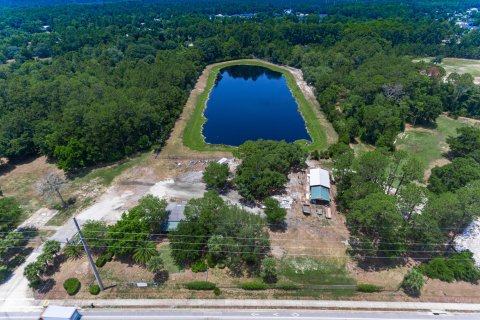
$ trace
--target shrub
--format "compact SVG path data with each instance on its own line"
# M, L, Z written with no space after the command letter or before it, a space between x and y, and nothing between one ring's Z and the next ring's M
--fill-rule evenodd
M424 285L424 277L423 275L418 269L414 268L406 274L401 285L406 293L409 295L415 296L419 296L420 292Z
M264 283L260 282L255 282L248 282L242 283L239 285L241 289L246 290L254 291L255 290L264 290L268 289L268 285Z
M65 281L63 284L64 289L67 291L68 295L72 296L76 294L80 289L81 285L80 281L76 278L70 278L66 280Z
M277 289L288 291L298 290L299 288L298 286L292 283L284 282L283 283L279 283L274 287Z
M449 268L445 259L441 258L434 258L427 263L422 265L420 268L420 271L430 278L434 279L438 279L447 282L451 282L455 280L453 271Z
M263 279L264 282L269 283L275 283L277 280L277 275L276 262L274 258L270 257L266 257L263 261L262 264L261 275Z
M227 266L226 265L224 261L219 261L221 262L218 262L217 266L219 269L223 269Z
M453 254L447 258L437 257L420 266L420 270L428 277L434 279L438 279L442 281L451 282L455 280L460 281L475 282L480 279L480 271L475 265L473 258L473 254L469 251L465 251L465 252Z
M199 272L205 272L207 269L207 263L206 265L205 261L201 260L202 261L197 261L192 264L191 268L192 272L196 273Z
M94 284L90 285L89 289L89 293L93 295L98 295L100 292L101 291L99 286L97 284Z
M193 282L190 282L185 284L185 287L189 290L214 290L216 287L217 286L213 283L205 281L197 281Z
M377 292L381 292L383 289L383 287L369 284L359 284L356 286L356 290L359 292L370 293Z
M103 267L106 263L108 260L106 256L101 256L95 261L95 265L99 268Z
M216 286L213 290L213 293L216 295L214 296L219 296L221 294L221 290L217 287Z
M102 256L104 256L106 260L110 262L113 258L114 254L111 252L107 252L107 253Z

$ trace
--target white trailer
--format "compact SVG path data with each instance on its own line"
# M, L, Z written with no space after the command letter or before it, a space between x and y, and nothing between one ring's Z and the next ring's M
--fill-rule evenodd
M40 319L43 320L77 320L81 319L81 316L77 309L74 307L52 306L48 306L42 314Z

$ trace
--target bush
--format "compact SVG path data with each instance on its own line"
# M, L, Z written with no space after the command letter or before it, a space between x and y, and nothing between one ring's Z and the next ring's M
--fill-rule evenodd
M109 252L103 255L108 262L110 262L113 258L114 254L111 252Z
M213 293L216 295L214 296L219 296L221 294L221 290L217 287L216 286L213 290Z
M445 259L441 258L434 258L427 263L420 266L420 271L430 278L434 279L438 279L447 282L451 282L455 280L453 271L449 268Z
M216 287L217 286L213 283L205 281L197 281L193 282L190 282L185 284L185 287L189 290L214 290Z
M288 291L298 290L299 288L298 286L292 283L285 282L283 283L279 283L274 287L277 289Z
M455 280L460 281L475 282L480 279L480 271L475 265L473 258L473 254L469 251L465 251L465 252L453 254L447 258L437 257L420 266L420 271L430 278L434 279L438 279L442 281L451 282Z
M277 275L276 262L274 258L270 257L266 257L263 261L262 263L261 274L262 277L264 282L269 283L273 283L277 282Z
M424 277L423 275L418 269L414 268L406 274L401 285L406 293L409 295L415 296L419 296L422 288L423 288L424 284Z
M265 290L269 288L267 284L260 282L244 282L246 283L242 283L239 285L241 289L246 290L254 291L255 290Z
M191 268L192 272L196 273L200 272L204 272L207 271L208 266L207 265L205 262L206 261L200 260L202 261L197 261L192 264Z
M81 285L80 281L76 278L70 278L66 280L65 281L63 285L64 289L67 291L68 295L72 296L76 294L80 289Z
M224 261L219 261L221 262L218 262L217 266L219 269L223 269L227 266L226 265Z
M100 292L101 291L99 286L97 284L94 284L90 285L89 289L89 293L93 295L98 295Z
M104 255L102 256L101 256L96 260L95 265L99 268L100 268L104 266L108 260L106 256Z
M71 197L67 199L67 204L70 205L74 205L77 201L76 197Z
M359 284L356 286L356 290L359 292L370 293L377 292L381 292L383 289L383 287L369 284Z

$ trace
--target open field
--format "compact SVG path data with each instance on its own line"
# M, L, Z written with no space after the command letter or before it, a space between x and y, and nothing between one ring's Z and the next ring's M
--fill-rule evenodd
M443 58L441 66L447 71L447 75L451 73L457 73L462 74L467 73L471 74L474 78L480 78L480 60L463 59L453 58Z
M46 157L42 156L17 164L10 164L4 165L0 174L0 185L5 196L12 196L17 200L25 211L25 219L33 215L35 212L43 207L47 207L51 208L60 203L60 200L56 197L42 197L36 190L36 184L46 173L53 172L63 175L65 174L53 164L47 161ZM113 183L114 179L130 169L143 163L151 156L151 152L146 152L118 162L102 166L86 169L74 175L67 177L67 183L62 193L65 199L72 198L76 199L77 203L65 212L59 212L50 225L60 225L79 210L88 205L109 186Z
M196 90L192 91L194 108L191 111L187 106L184 111L189 113L181 116L189 119L185 127L183 134L183 141L184 145L194 150L201 151L231 151L234 147L217 145L210 145L205 142L202 133L202 127L206 120L203 114L207 103L210 92L214 85L218 74L221 69L227 66L234 65L251 65L262 66L281 73L285 76L288 85L298 105L301 114L306 124L307 129L313 141L308 147L313 150L326 148L329 143L336 139L333 128L324 128L332 125L326 123L324 116L320 112L318 106L313 103L311 99L307 99L308 92L306 92L305 86L299 87L299 83L303 82L301 75L288 68L276 65L259 60L238 60L214 64L207 67L198 82ZM331 137L328 140L327 135Z
M456 129L464 125L467 125L464 120L455 120L442 115L437 119L436 126L431 128L417 127L413 128L409 127L402 133L398 136L396 144L398 149L407 151L415 158L419 160L426 173L425 178L428 178L430 170L437 165L443 165L449 162L443 156L448 150L448 145L446 141L447 136L456 136Z

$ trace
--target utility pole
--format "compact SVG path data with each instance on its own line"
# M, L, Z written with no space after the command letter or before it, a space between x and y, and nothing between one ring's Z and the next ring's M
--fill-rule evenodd
M84 239L77 221L74 217L73 219L74 223L76 227L81 241L88 259L91 266L97 282L99 286L102 291L104 290L104 287L100 277L96 268L96 266L92 258L89 250L87 244Z

